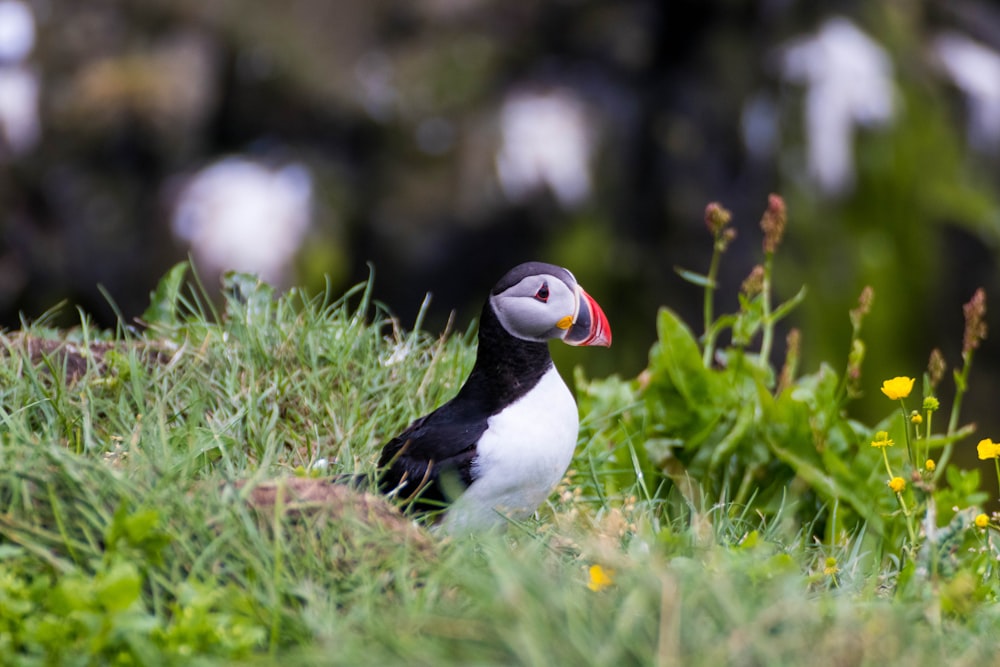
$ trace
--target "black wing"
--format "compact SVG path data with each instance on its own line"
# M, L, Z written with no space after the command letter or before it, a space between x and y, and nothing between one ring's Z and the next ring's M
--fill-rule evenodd
M453 401L443 405L435 411L415 421L405 430L384 446L379 463L381 473L379 485L383 493L397 490L399 499L420 498L410 505L415 510L427 510L441 507L472 483L472 464L476 455L476 444L487 428L487 420L480 415L475 417L459 403Z

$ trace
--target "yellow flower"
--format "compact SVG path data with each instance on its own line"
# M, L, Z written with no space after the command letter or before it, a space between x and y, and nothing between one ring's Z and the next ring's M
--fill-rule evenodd
M980 441L977 446L978 459L985 460L994 459L1000 457L1000 445L993 443L993 441L987 438Z
M979 513L975 518L975 524L977 528L985 528L988 526L989 520L988 516L983 513Z
M910 418L910 421L914 424L919 425L923 423L923 418L918 411L912 411Z
M827 557L825 561L824 575L829 576L835 575L840 572L837 562L836 558L832 557Z
M927 459L925 463L925 469L930 472L932 472L935 470L936 466L935 462L931 459Z
M906 398L912 390L915 379L902 376L899 376L883 382L881 390L886 396L892 400Z
M891 490L895 493L900 493L904 491L906 486L905 480L901 477L896 476L889 480L887 484Z
M888 433L885 431L880 431L875 434L875 437L871 444L872 447L877 447L882 448L892 446L894 445L894 441L888 437Z
M587 587L591 590L596 592L605 589L613 584L613 577L614 571L604 569L601 565L590 565Z

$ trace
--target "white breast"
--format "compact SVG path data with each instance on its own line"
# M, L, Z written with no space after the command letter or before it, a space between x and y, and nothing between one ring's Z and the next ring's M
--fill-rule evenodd
M446 516L443 528L449 532L484 529L504 522L501 514L521 519L530 515L548 496L567 470L577 442L579 423L577 407L571 393L553 365L532 390L516 402L488 420L488 428L478 443L473 475L476 481L458 498Z

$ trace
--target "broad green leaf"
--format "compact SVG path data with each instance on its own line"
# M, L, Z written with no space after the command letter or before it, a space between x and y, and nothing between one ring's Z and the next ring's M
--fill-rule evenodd
M242 318L248 324L261 324L267 321L274 308L275 291L273 287L262 280L254 274L235 272L227 272L223 277L222 283L227 302L227 313L235 318L237 313L242 313Z
M712 382L711 371L705 368L702 361L701 351L691 331L676 314L666 308L660 308L657 320L658 341L651 351L651 368L654 373L654 382L658 380L658 375L666 374L675 388L689 406L703 406L715 402L716 384Z
M126 561L115 564L98 579L97 598L103 607L110 611L123 611L129 608L139 599L141 590L141 578L139 572L132 563Z
M150 304L141 316L141 320L150 325L160 325L168 327L175 327L179 324L178 313L178 303L185 276L189 268L189 263L185 261L179 263L172 267L160 281L150 296Z
M646 389L643 396L649 415L650 428L657 434L673 436L682 434L687 434L698 428L700 412L688 404L684 396L673 386L666 382L659 382Z
M750 531L739 545L738 549L742 551L749 551L757 547L760 543L760 536L757 530Z

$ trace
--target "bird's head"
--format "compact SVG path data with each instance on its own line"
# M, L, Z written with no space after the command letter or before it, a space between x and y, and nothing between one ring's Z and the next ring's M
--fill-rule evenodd
M546 263L530 262L519 265L511 270L497 283L490 295L490 304L503 328L513 336L526 340L540 342L558 338L573 346L610 346L612 338L611 330L604 312L594 299L579 286L571 272L561 267Z

